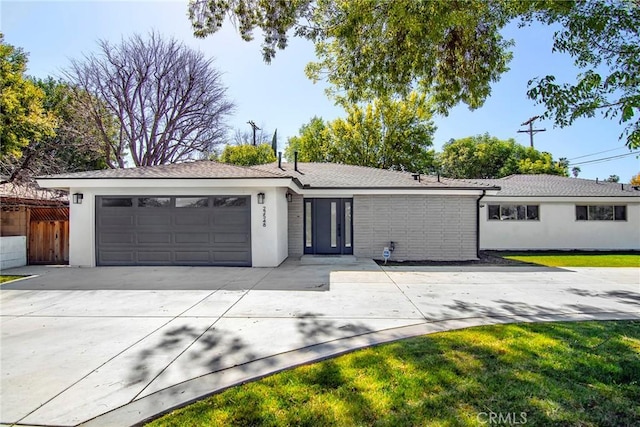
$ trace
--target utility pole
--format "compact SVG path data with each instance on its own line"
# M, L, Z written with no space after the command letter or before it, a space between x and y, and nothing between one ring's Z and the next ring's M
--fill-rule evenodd
M250 119L247 123L252 127L253 133L253 146L256 146L256 130L262 130L251 120Z
M524 130L519 130L516 132L521 133L529 133L530 137L530 145L532 148L534 147L533 136L536 133L546 131L546 129L533 129L533 122L539 118L541 117L539 116L534 116L529 119L521 124L521 126L524 126L528 125L530 129Z

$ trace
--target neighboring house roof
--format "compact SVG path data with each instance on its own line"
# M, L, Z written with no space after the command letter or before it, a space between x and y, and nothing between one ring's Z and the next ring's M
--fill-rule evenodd
M495 189L489 184L480 183L421 175L418 181L411 173L366 167L329 163L299 163L297 172L293 163L282 163L280 168L277 163L246 167L205 160L167 165L134 168L101 170L39 177L39 179L164 179L175 178L180 179L205 178L220 179L243 178L261 179L267 178L284 178L293 179L301 188L370 188L461 189Z
M0 200L3 205L63 205L68 204L68 195L65 191L44 189L30 185L10 183L0 184Z
M541 175L513 175L498 179L489 179L467 180L471 182L475 182L498 186L502 189L495 196L533 197L640 197L640 191L636 190L629 184L614 183L576 178L572 178L553 175L539 174Z

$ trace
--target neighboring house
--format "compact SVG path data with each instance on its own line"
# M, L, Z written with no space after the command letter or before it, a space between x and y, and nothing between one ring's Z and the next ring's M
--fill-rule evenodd
M36 188L31 185L20 185L12 183L0 184L0 268L8 268L30 264L64 264L68 262L68 232L69 212L67 195L63 192Z
M311 254L333 255L350 254L361 257L382 258L383 247L395 246L391 260L471 260L477 258L479 241L478 230L478 208L480 198L498 189L490 185L363 167L324 163L273 164L245 167L206 161L199 161L164 166L96 171L42 177L38 179L40 186L68 190L71 195L70 264L86 266L105 265L233 265L263 267L277 266L287 258Z
M498 186L501 190L482 199L480 213L480 223L481 249L496 250L542 250L546 249L569 250L640 250L640 191L627 184L614 183L548 175L514 175L499 179L471 181L483 184Z

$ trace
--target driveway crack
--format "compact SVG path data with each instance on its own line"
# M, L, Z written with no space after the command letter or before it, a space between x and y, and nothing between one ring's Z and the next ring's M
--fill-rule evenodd
M215 290L207 295L160 326L156 328L133 343L111 357L97 367L93 369L85 375L60 391L34 409L29 412L17 421L16 424L18 424L25 419L73 387L115 359L147 338L160 330L189 310L199 304L204 300L215 294L218 290ZM85 317L83 316L73 316L76 317Z
M200 334L175 357L148 382L146 386L135 395L130 401L130 403L138 399L140 395L174 363L179 358L186 352L208 332L231 310L252 290L271 273L272 270L255 283L248 289L244 291L240 297L232 304L208 327ZM204 298L200 301L171 320L174 320L205 300L214 293ZM220 290L224 290L223 286ZM227 286L230 282L224 285Z

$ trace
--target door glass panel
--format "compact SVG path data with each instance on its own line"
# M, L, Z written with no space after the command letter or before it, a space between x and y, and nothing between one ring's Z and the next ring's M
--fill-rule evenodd
M247 199L244 197L216 197L214 200L214 207L239 207L246 206Z
M351 202L345 200L345 219L344 223L345 231L345 247L351 247L351 223L352 219L351 206Z
M144 198L142 197L138 199L138 207L166 207L170 206L170 198L166 197L156 197Z
M305 247L312 247L312 219L311 208L312 202L305 202Z
M132 199L130 198L103 198L102 201L102 207L131 207L133 206Z
M209 202L209 198L186 197L188 198L182 197L177 197L176 200L176 207L181 208L185 207L194 208L208 207Z
M337 211L336 202L331 202L331 247L333 248L337 247Z

